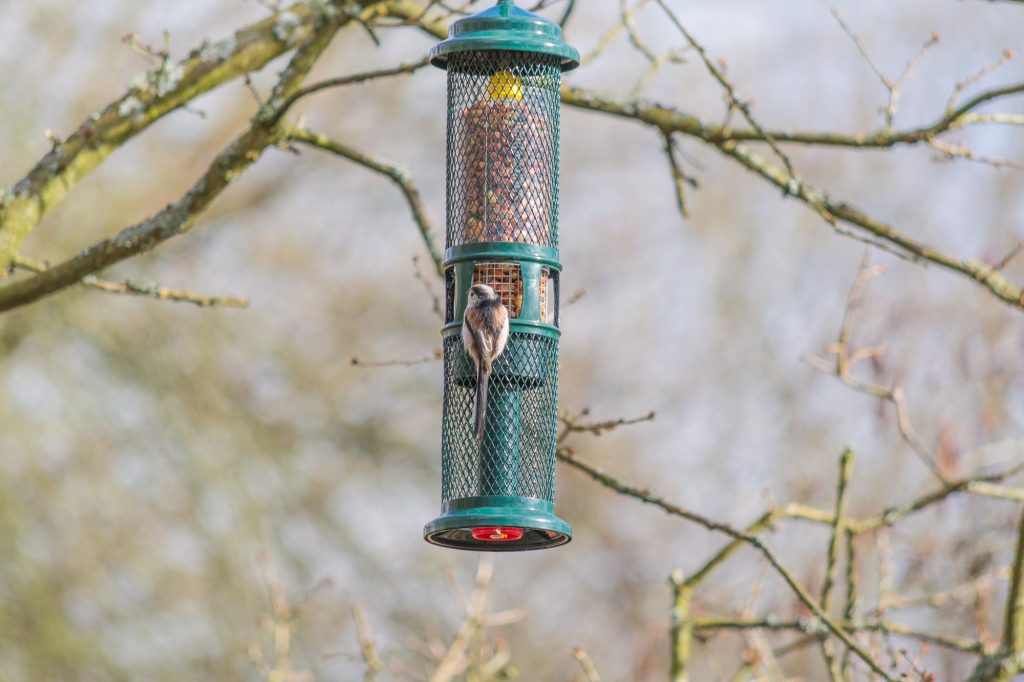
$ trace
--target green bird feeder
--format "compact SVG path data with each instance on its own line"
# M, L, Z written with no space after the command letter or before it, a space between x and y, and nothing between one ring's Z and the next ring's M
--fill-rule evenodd
M426 541L446 547L487 551L519 551L555 547L571 541L571 527L554 514L559 322L558 182L560 85L561 72L578 66L579 53L563 41L560 25L501 0L495 7L452 24L448 39L431 49L431 63L448 71L446 283L446 320L442 330L444 359L444 400L442 430L442 515L424 527ZM461 339L463 316L472 284L489 284L500 296L510 315L510 334L505 351L493 364L483 439L478 442L472 434L476 371Z

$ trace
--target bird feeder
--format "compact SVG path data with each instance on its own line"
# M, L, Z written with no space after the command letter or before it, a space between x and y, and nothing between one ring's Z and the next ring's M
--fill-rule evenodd
M558 182L560 73L578 66L578 52L563 41L560 25L520 9L509 0L501 0L494 8L452 23L448 39L431 49L431 63L448 71L447 162L447 223L444 267L446 283L446 317L443 329L444 401L442 428L442 515L424 527L426 541L446 547L487 551L518 551L554 547L571 541L571 527L554 514L559 322ZM510 332L506 350L493 363L483 438L478 442L472 433L476 371L459 335L471 285L489 284L509 310Z

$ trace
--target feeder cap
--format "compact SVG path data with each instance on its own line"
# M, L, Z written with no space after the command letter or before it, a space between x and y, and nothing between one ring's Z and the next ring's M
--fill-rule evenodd
M563 40L561 27L556 23L515 6L511 0L500 0L496 6L472 16L455 21L449 28L449 38L433 47L429 54L432 65L446 69L449 54L470 51L519 51L559 56L562 71L574 70L579 64L579 52Z

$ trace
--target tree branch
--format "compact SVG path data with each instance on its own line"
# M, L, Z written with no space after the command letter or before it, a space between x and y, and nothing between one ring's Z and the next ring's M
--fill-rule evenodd
M407 202L425 245L439 275L443 275L442 266L443 256L435 237L435 231L423 205L420 194L410 178L408 170L400 166L377 159L324 135L299 126L288 126L286 132L288 139L306 144L348 159L373 171L388 177L398 186Z
M0 288L0 312L24 305L61 290L110 265L151 249L166 240L190 230L198 217L227 186L258 159L264 149L283 140L284 136L278 125L289 97L300 88L304 78L347 17L325 15L317 16L313 30L295 54L277 83L268 101L254 117L251 127L217 157L200 179L180 198L152 217L86 249L74 257L29 279Z
M1007 655L1018 656L1024 652L1024 510L1023 508L1018 525L1017 541L1014 561L1012 565L1011 578L1006 603L1002 646Z
M79 281L85 287L109 293L140 296L162 300L191 303L200 307L231 307L244 308L249 306L249 299L231 296L222 297L205 295L186 290L170 288L150 283L133 280L112 281L89 275ZM44 262L17 255L12 262L12 267L35 273L45 272L49 266Z
M673 601L671 613L671 631L670 635L671 655L671 665L670 670L672 682L687 682L689 678L689 667L694 623L690 616L690 612L693 589L684 579L683 572L677 569L671 573L669 580L673 590Z
M872 670L887 682L895 682L895 678L890 675L837 623L824 612L820 606L800 584L792 573L758 537L746 534L730 526L667 501L651 492L630 485L576 458L571 449L563 447L556 453L560 460L585 473L599 483L619 493L658 507L671 515L678 516L700 525L709 530L719 532L748 544L759 552L782 578L801 602L806 606L827 629L839 639Z
M918 261L927 261L974 280L1001 300L1019 308L1024 307L1024 291L1012 284L993 267L978 261L963 259L947 254L902 233L892 226L875 219L849 204L830 200L824 192L804 182L794 183L786 170L773 165L750 148L735 141L735 135L723 140L699 120L670 108L638 100L614 100L590 91L563 85L562 100L570 105L639 121L657 128L662 134L673 131L696 137L713 146L745 167L822 215L834 228L839 223L845 223ZM851 234L837 229L844 237ZM960 108L966 111L971 102ZM1023 84L1016 90L1024 91Z
M248 73L259 70L266 64L304 41L334 5L310 2L299 3L238 31L233 36L214 43L205 43L180 62L164 61L159 67L138 77L124 95L91 116L65 141L57 143L10 191L0 190L0 270L6 269L19 247L48 211L61 201L71 189L117 149L161 118L216 87Z
M839 474L836 496L835 514L826 555L826 569L819 601L824 612L829 613L831 605L831 594L835 579L840 542L845 530L848 484L852 472L853 452L847 448L840 457ZM842 682L842 674L835 656L836 654L832 641L823 640L821 646L824 659L832 682Z

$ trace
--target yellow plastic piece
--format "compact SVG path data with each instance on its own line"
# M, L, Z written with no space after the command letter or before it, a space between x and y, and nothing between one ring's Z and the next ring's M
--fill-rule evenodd
M524 93L523 84L520 77L507 70L503 70L493 74L490 80L487 91L490 99L497 100L522 100Z

